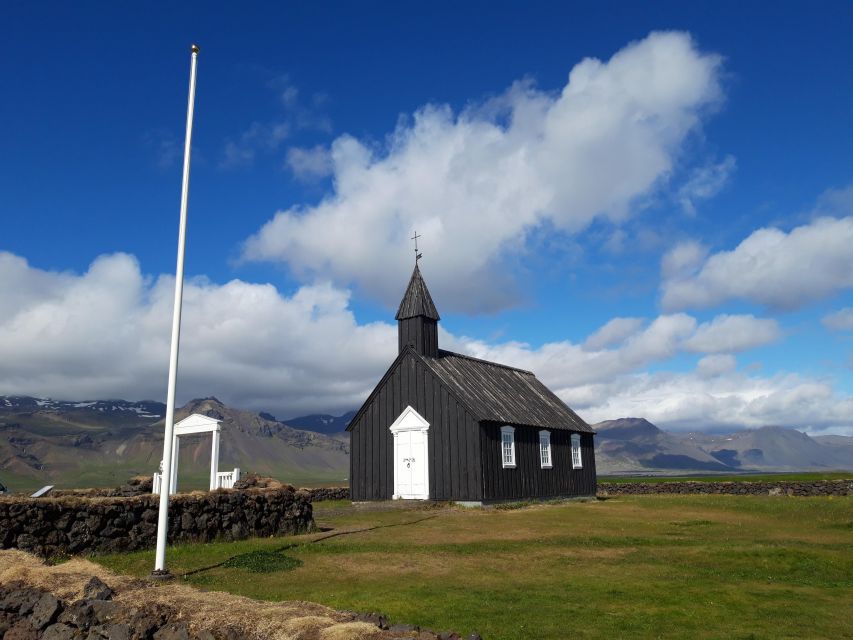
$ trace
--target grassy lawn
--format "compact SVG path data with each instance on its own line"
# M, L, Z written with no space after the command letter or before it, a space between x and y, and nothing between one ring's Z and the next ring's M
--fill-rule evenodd
M408 622L438 630L479 631L487 640L533 638L853 638L853 498L782 498L735 496L661 496L618 497L604 501L550 503L515 509L414 508L356 508L345 502L315 504L317 524L332 530L307 536L173 547L167 555L171 570L179 574L201 569L184 579L203 589L222 590L262 599L313 600L333 607L387 613L394 622ZM153 551L94 558L114 571L146 576L153 566ZM376 527L368 531L328 535Z

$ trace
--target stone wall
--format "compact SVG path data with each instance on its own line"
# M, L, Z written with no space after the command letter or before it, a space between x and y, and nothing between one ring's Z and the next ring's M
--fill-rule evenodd
M748 495L827 496L853 496L853 480L824 480L822 481L774 481L751 482L746 481L726 482L676 481L668 482L626 482L620 483L598 482L598 496L661 494L713 494Z
M349 487L320 487L318 488L303 488L299 490L308 493L312 502L317 502L327 500L350 500L350 491ZM286 486L276 479L255 474L248 474L235 483L234 489L265 488L277 488Z
M69 496L86 497L129 497L152 493L153 479L151 476L136 476L131 478L124 484L115 488L58 489L54 489L48 494L52 497L65 497Z
M141 496L124 498L50 497L35 499L0 497L0 548L16 548L47 557L65 553L76 554L138 550L155 546L159 503L159 495L149 494ZM242 491L221 490L205 493L178 494L170 500L169 542L206 542L219 539L228 541L250 537L263 537L303 533L314 528L312 505L309 494L289 487L278 489L258 489Z
M311 502L316 502L330 500L350 500L350 489L347 487L324 487L322 488L301 489L309 494Z

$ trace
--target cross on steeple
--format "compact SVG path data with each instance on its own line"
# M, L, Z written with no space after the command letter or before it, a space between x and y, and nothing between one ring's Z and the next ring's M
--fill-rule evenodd
M423 236L418 234L415 230L414 235L411 239L414 240L414 249L415 253L416 263L416 265L418 261L422 256L422 254L418 252L418 246L417 242L418 238L422 237Z

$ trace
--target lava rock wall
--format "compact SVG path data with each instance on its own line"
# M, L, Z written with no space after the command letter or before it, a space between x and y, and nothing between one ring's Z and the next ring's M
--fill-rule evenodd
M661 494L704 494L792 496L842 496L853 495L853 480L824 480L820 481L771 481L751 482L747 481L725 482L677 481L655 482L598 482L598 496Z
M159 495L149 494L135 497L92 498L72 496L33 499L0 496L0 548L16 548L46 557L68 554L82 554L139 550L155 547L159 504ZM314 525L310 494L286 487L278 489L260 489L240 491L222 490L204 493L179 494L170 498L169 543L229 541L252 537L264 537L298 534L313 530Z

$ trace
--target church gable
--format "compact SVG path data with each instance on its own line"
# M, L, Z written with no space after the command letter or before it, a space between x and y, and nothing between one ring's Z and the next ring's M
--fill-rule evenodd
M480 500L482 491L479 470L479 434L476 419L445 384L428 368L420 357L409 348L399 355L366 402L354 417L348 428L351 434L351 483L354 500L391 499L394 488L394 442L391 427L409 406L429 424L428 436L429 494L432 499L451 499Z

